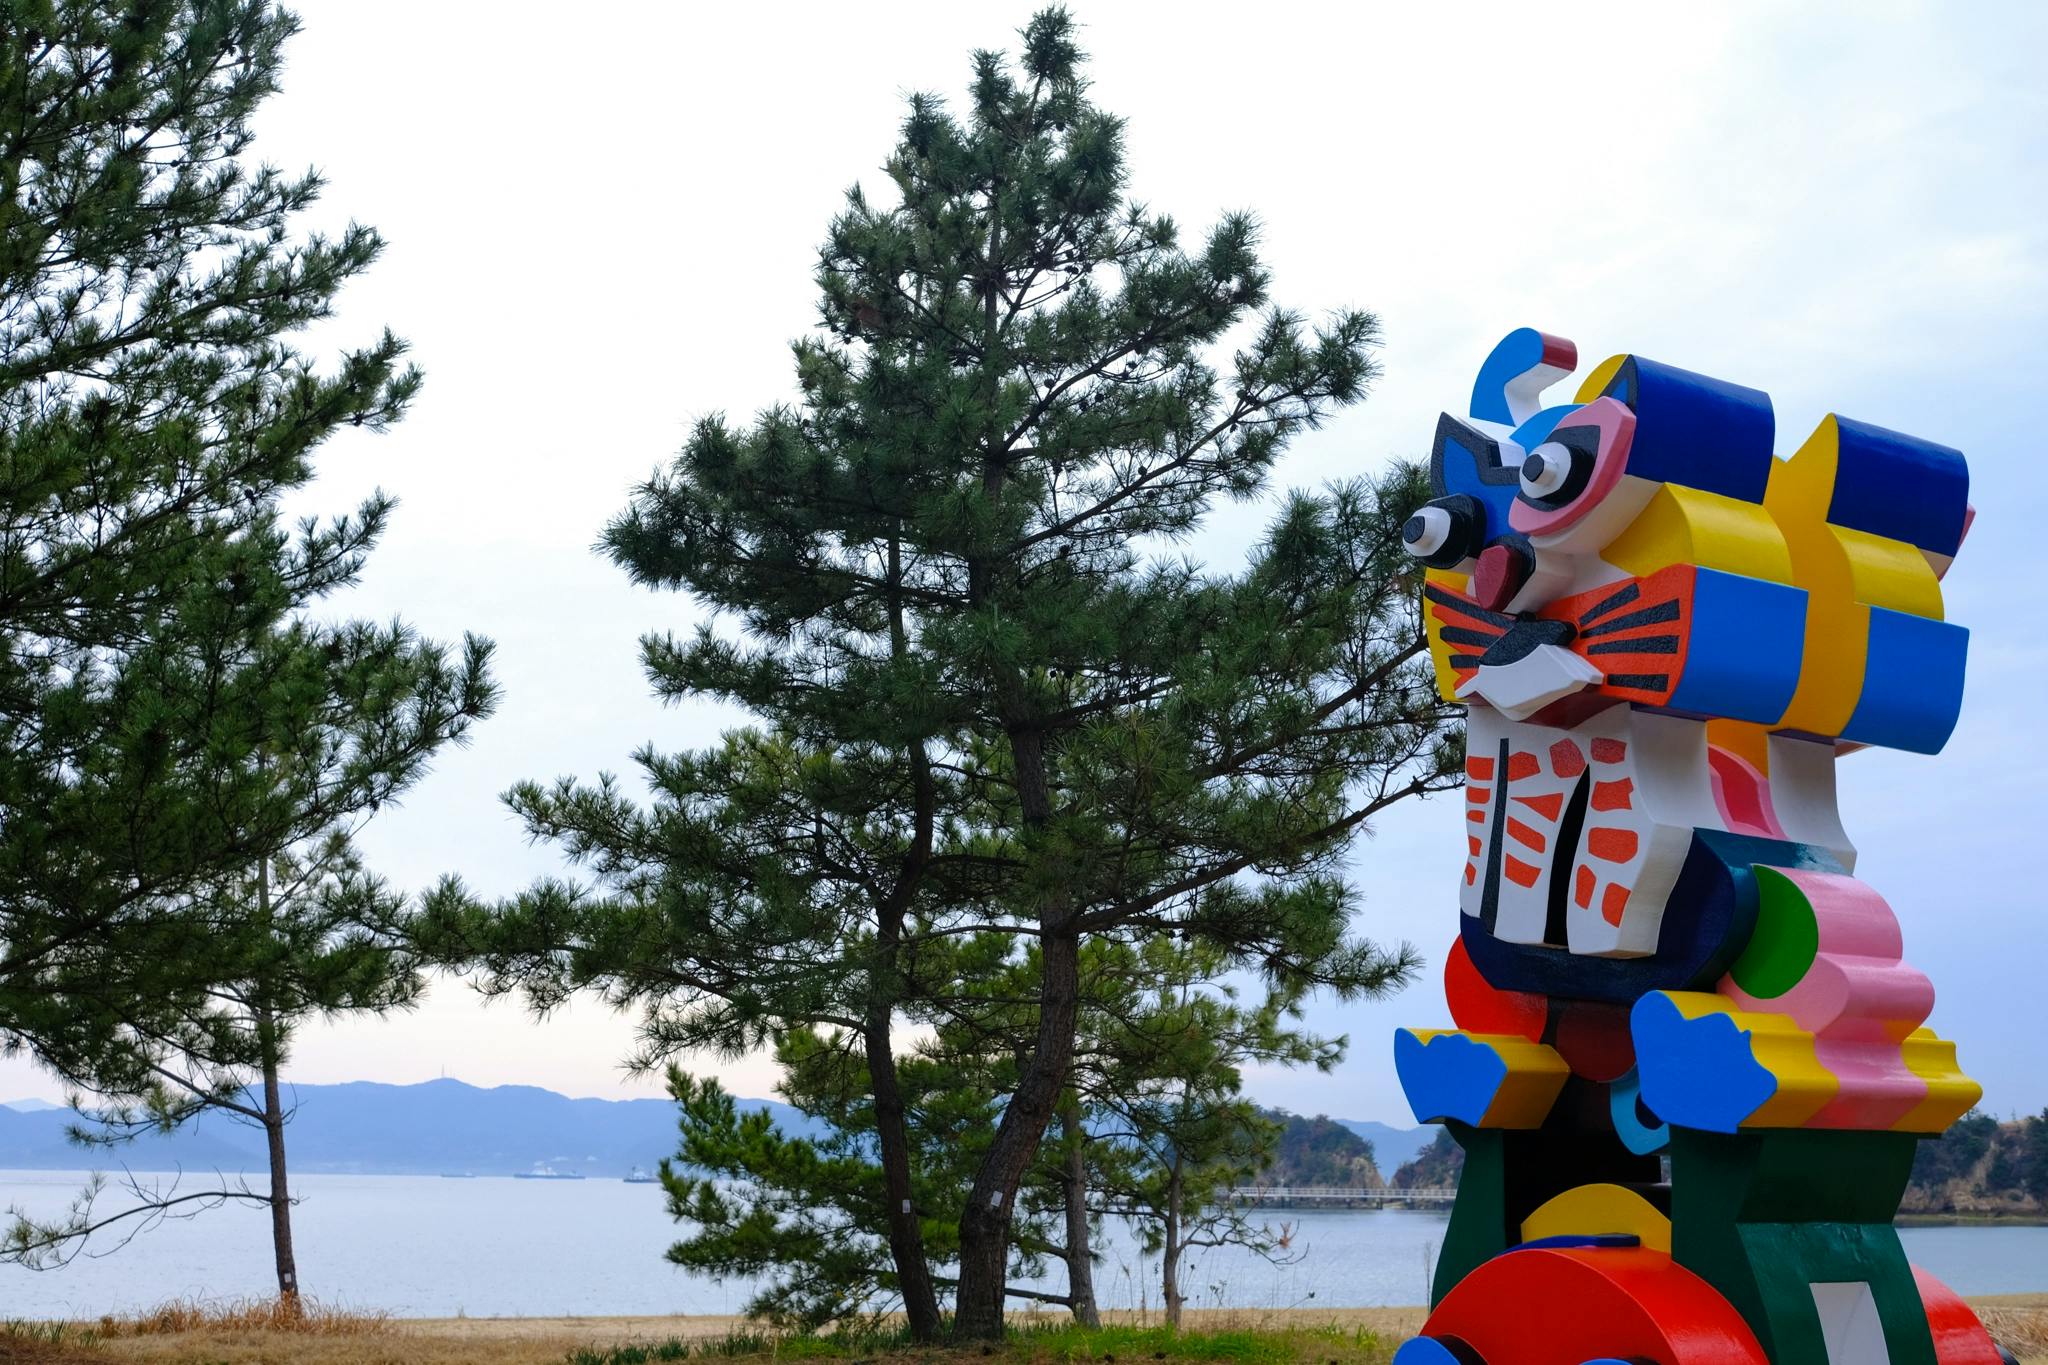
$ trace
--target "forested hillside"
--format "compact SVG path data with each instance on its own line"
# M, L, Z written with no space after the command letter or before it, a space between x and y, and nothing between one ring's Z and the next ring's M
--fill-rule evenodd
M1988 1114L1973 1112L1956 1123L1943 1137L1921 1143L1901 1211L1912 1213L1970 1212L2024 1214L2048 1214L2048 1110L2041 1115L2002 1123ZM1440 1131L1430 1146L1395 1171L1390 1182L1398 1188L1454 1186L1464 1155L1448 1131Z
M2048 1113L2002 1123L1989 1115L1974 1111L1957 1122L1942 1138L1922 1143L1914 1165L1912 1182L1902 1207L1905 1212L2048 1213Z
M1413 1159L1397 1168L1391 1183L1398 1188L1442 1188L1455 1186L1464 1161L1464 1152L1447 1129L1440 1129L1434 1140Z
M1377 1188L1385 1183L1376 1163L1373 1144L1342 1124L1325 1116L1306 1118L1281 1111L1270 1111L1267 1116L1284 1125L1275 1146L1273 1159L1260 1178L1265 1185L1307 1186L1314 1185Z

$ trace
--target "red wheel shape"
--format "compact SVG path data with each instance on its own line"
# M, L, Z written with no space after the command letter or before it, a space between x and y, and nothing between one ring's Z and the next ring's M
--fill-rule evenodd
M1434 1309L1423 1332L1442 1344L1449 1358L1474 1365L1581 1365L1590 1361L1625 1360L1667 1365L1771 1365L1741 1315L1711 1286L1661 1252L1640 1248L1569 1247L1516 1250L1499 1255L1468 1274Z
M1967 1304L1943 1283L1917 1265L1912 1270L1923 1303L1934 1344L1937 1365L2001 1365L2006 1358Z

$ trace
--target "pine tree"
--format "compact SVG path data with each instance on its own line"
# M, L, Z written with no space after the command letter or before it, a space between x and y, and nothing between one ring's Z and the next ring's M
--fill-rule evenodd
M352 825L415 781L431 755L491 707L487 643L471 638L456 659L397 624L316 621L310 609L355 579L394 505L380 493L349 515L284 525L278 500L312 478L311 455L336 430L384 427L401 414L420 382L391 334L322 367L292 345L291 335L329 315L334 294L382 250L374 231L353 225L334 238L293 235L293 220L321 191L317 174L289 175L249 160L251 114L277 87L282 48L297 22L264 0L8 0L0 13L0 1035L87 1091L116 1098L148 1095L165 1045L210 1016L223 983L254 981L276 946L252 899L235 893L265 865ZM261 1066L261 1030L218 1031L212 1063ZM11 1252L31 1257L50 1249L18 1226Z
M2048 1108L2042 1114L2027 1118L2021 1125L2023 1151L2020 1163L2020 1177L2022 1189L2039 1207L2048 1205Z
M1341 1057L1342 1044L1300 1030L1301 992L1268 995L1255 1005L1240 1003L1214 949L1161 937L1136 946L1093 939L1083 950L1084 1003L1074 1066L1056 1127L1020 1191L1005 1292L1065 1307L1084 1323L1099 1325L1093 1282L1093 1234L1104 1215L1129 1219L1161 1261L1165 1302L1178 1320L1178 1271L1190 1250L1229 1242L1265 1255L1285 1255L1281 1238L1222 1197L1278 1159L1282 1125L1242 1094L1243 1069L1251 1065L1332 1067ZM748 1312L807 1330L886 1312L900 1297L882 1217L885 1183L876 1155L876 1117L861 1056L808 1029L785 1036L775 1052L784 1076L776 1092L814 1124L808 1135L781 1131L766 1114L742 1114L716 1082L670 1072L671 1090L680 1103L681 1147L663 1171L671 1213L690 1229L668 1252L672 1262L706 1273L761 1282ZM972 988L948 999L949 1016L899 1061L916 1210L927 1255L940 1266L953 1259L971 1183L1035 1029L1036 959L1002 935L984 934L962 943L952 967ZM1016 1287L1054 1260L1067 1267L1066 1294Z
M103 1094L79 1136L109 1147L145 1131L166 1131L212 1112L261 1131L269 1180L264 1191L233 1190L232 1198L268 1207L279 1296L294 1303L302 1289L292 1227L286 1136L293 1111L280 1075L296 1028L306 1018L385 1013L413 1005L426 983L416 958L384 930L398 921L406 898L367 870L348 832L340 829L260 861L246 876L227 881L208 895L212 904L187 909L235 935L232 975L210 985L206 1010L166 1028L153 1016L127 1027L133 1055L148 1068L151 1083L138 1094ZM55 1247L64 1239L61 1229L38 1229L38 1241ZM93 1226L89 1217L68 1230L74 1238Z
M904 1299L888 1235L890 1184L877 1152L877 1116L864 1056L815 1030L787 1034L775 1051L783 1073L776 1093L811 1121L810 1133L782 1132L766 1113L741 1114L717 1082L670 1070L670 1090L680 1104L681 1148L660 1170L671 1214L689 1230L667 1253L673 1263L717 1277L752 1278L759 1286L746 1311L781 1325L807 1329L879 1317ZM956 1257L960 1213L1004 1091L1004 1075L984 1069L982 1058L949 1054L940 1043L925 1042L896 1063L911 1177L909 1200L925 1255L940 1266ZM1042 1270L1042 1256L1026 1249L1013 1258L1013 1271L1024 1275Z
M1307 990L1300 982L1270 990L1255 1004L1244 1004L1213 947L1162 937L1083 954L1084 1007L1072 1076L1085 1144L1081 1187L1093 1209L1131 1220L1146 1250L1159 1257L1161 1298L1169 1325L1178 1327L1186 1297L1180 1278L1188 1254L1199 1249L1234 1245L1271 1258L1286 1256L1286 1239L1230 1201L1229 1190L1250 1182L1275 1161L1287 1126L1259 1108L1243 1091L1244 1070L1250 1066L1329 1069L1342 1060L1344 1041L1312 1035L1300 1026ZM1071 1219L1068 1238L1070 1285L1089 1272Z
M1366 392L1378 324L1355 310L1315 325L1268 303L1254 220L1234 213L1191 247L1172 220L1125 201L1121 122L1089 102L1072 19L1056 8L1031 20L1017 62L983 51L962 118L931 96L912 97L882 203L854 188L819 254L820 332L794 344L800 400L740 427L709 417L605 533L605 548L639 583L687 591L742 629L646 641L644 663L661 695L733 701L759 723L703 755L637 755L655 796L644 811L610 783L519 788L510 798L535 836L560 842L596 884L549 883L485 915L452 886L423 932L546 1002L585 985L650 1009L647 1057L684 1044L743 1048L798 1026L840 1030L866 1053L889 1196L883 1211L913 1333L937 1330L890 1040L892 1021L944 1015L961 989L939 946L984 931L1035 945L1032 1031L961 1214L956 1332L971 1339L999 1332L1017 1196L1070 1082L1084 944L1183 935L1278 983L1369 993L1403 981L1414 960L1347 935L1353 897L1340 872L1350 834L1391 803L1456 780L1412 607L1414 583L1398 527L1419 495L1412 469L1290 499L1242 572L1215 572L1171 553L1219 502L1258 498L1289 439Z

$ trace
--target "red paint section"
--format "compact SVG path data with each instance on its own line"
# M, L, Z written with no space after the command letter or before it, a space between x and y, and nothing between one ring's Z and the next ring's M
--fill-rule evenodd
M1537 775L1540 770L1539 761L1533 753L1519 752L1511 755L1508 765L1508 777L1510 781L1524 780Z
M1541 875L1539 868L1510 855L1505 860L1505 874L1509 880L1524 888L1533 887Z
M1626 759L1627 745L1625 741L1607 737L1593 739L1591 746L1592 757L1595 762L1606 764L1620 763Z
M1545 850L1547 841L1543 834L1520 820L1510 817L1507 821L1508 833L1518 842L1539 853Z
M1785 833L1775 814L1767 778L1745 759L1729 750L1709 745L1708 756L1712 792L1717 808L1730 832L1782 839Z
M1591 829L1587 837L1587 847L1593 856L1611 862L1626 863L1635 857L1639 846L1639 836L1632 830L1609 827Z
M1444 993L1456 1026L1470 1033L1521 1036L1533 1042L1541 1041L1546 1025L1550 1005L1544 995L1500 990L1488 983L1471 960L1461 937L1453 942L1444 964Z
M1925 1310L1934 1345L1937 1365L2002 1365L2002 1359L1992 1338L1966 1303L1944 1284L1916 1264L1912 1270Z
M1514 545L1495 543L1480 553L1470 580L1473 596L1479 606L1489 612L1501 612L1527 582L1533 567L1529 555Z
M1569 339L1538 331L1541 341L1541 364L1569 373L1577 367L1578 357L1575 343Z
M1577 905L1581 908L1590 908L1597 878L1589 867L1582 865L1576 869L1575 888L1574 894Z
M1509 1365L1580 1365L1599 1359L1637 1359L1665 1365L1771 1365L1740 1314L1703 1280L1675 1263L1667 1254L1641 1248L1512 1250L1481 1265L1449 1292L1426 1321L1425 1336L1459 1338L1484 1360Z
M1607 887L1602 900L1602 916L1611 925L1619 926L1623 919L1630 893L1630 888L1617 884L1612 884Z
M1552 1045L1577 1076L1604 1084L1617 1080L1634 1068L1635 1060L1628 1007L1590 1001L1574 1001L1559 1004L1560 1013Z
M1583 753L1575 742L1569 739L1562 739L1551 745L1549 751L1553 772L1560 778L1570 779L1578 776L1586 769L1586 761Z
M1632 806L1633 788L1632 779L1625 778L1617 780L1597 782L1592 788L1590 806L1594 811L1626 810Z

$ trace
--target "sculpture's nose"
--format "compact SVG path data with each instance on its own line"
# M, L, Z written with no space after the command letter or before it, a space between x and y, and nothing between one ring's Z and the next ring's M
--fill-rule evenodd
M1502 611L1520 590L1529 577L1533 567L1528 551L1511 543L1497 543L1488 547L1479 555L1471 580L1473 594L1481 607L1490 611Z

